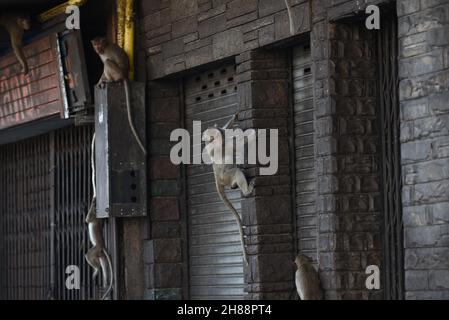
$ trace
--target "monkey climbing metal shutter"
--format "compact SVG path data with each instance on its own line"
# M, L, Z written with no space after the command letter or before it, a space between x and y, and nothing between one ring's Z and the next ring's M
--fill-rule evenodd
M211 165L186 165L187 185L188 225L189 247L189 266L190 299L242 299L244 295L243 256L239 237L238 226L231 212L220 200L216 190L214 177ZM235 65L231 65L190 77L185 82L185 115L186 127L192 135L193 121L202 121L201 132L215 124L222 126L237 112L237 90L235 76ZM227 195L237 210L241 213L241 194L239 190L227 190Z
M398 89L399 85L397 60L398 56L397 16L390 10L382 12L382 24L377 38L379 73L379 96L382 155L382 176L384 224L383 232L384 246L384 290L386 299L404 299L404 292L403 233L401 188L400 138L400 118Z
M0 299L93 299L99 296L98 284L92 281L92 269L87 266L84 256L90 246L84 219L92 196L90 180L90 148L93 128L85 126L66 128L33 138L0 147L0 265ZM80 290L70 290L66 287L67 271L68 266L78 266L80 271ZM109 232L107 239L111 249L114 235ZM105 224L105 230L110 230Z
M310 257L316 262L317 258L317 214L315 206L316 179L314 150L315 146L314 133L314 115L313 92L312 62L311 58L310 45L306 44L294 48L293 53L293 92L295 153L295 163L296 217L298 246L299 252Z

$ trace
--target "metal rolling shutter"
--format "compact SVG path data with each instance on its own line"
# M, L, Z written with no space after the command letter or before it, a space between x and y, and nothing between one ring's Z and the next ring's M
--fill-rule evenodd
M92 127L84 126L76 127L72 126L18 142L0 146L0 299L25 299L88 300L100 297L100 283L92 279L93 269L87 264L84 255L91 246L88 237L88 228L84 220L92 197L91 190L91 168L90 164L91 142L93 132ZM80 290L70 290L66 288L66 267L73 264L80 268ZM113 259L116 255L115 237L113 220L105 223L105 241Z
M312 65L311 54L309 45L302 45L294 48L293 53L293 77L294 99L295 144L295 150L296 162L295 166L296 172L296 212L297 224L298 246L299 252L308 255L315 261L317 260L317 214L315 206L316 177L314 165L315 160L314 153L315 142L314 137L314 118Z
M52 271L51 260L51 175L50 142L48 135L0 147L0 244L1 248L0 267L0 298L7 300L43 300L51 297L51 275Z
M237 224L228 208L220 200L215 187L214 178L211 165L192 165L187 165L187 193L188 215L190 299L243 299L244 291L243 261ZM193 121L202 121L202 131L215 124L223 125L237 112L237 90L235 76L235 66L231 65L187 78L185 82L185 113L186 127L192 135ZM227 194L236 209L240 212L241 206L241 195L239 190L227 190Z

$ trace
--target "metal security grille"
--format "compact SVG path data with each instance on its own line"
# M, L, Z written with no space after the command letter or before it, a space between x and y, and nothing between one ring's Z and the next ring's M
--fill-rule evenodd
M404 281L403 276L404 272L402 208L401 187L400 124L399 98L398 91L399 86L398 71L398 51L397 18L390 8L382 13L383 22L377 38L379 73L379 95L382 155L382 181L383 189L384 235L384 290L386 299L404 299Z
M100 295L98 287L92 280L92 270L85 261L84 256L90 246L87 231L87 226L84 221L91 198L91 172L90 163L92 127L71 127L17 143L0 147L0 226L2 232L0 236L1 261L0 290L1 297L5 299L93 299ZM80 270L80 290L68 290L65 285L67 276L66 268L71 265L78 266ZM112 229L105 223L110 245L114 251Z
M2 299L47 299L51 297L51 221L51 191L50 155L49 138L45 137L32 139L16 144L0 147L0 214L1 232L0 236L1 256L1 270L0 274L1 288L0 294Z
M187 170L187 199L188 207L190 294L190 299L243 299L244 293L243 258L237 224L228 208L219 199L216 189L211 165L188 165ZM232 65L187 78L185 82L185 119L187 128L192 135L193 121L202 121L202 131L215 124L224 125L237 111L237 90L235 76L235 66ZM239 190L227 190L227 194L237 211L241 210L241 195Z
M317 259L317 214L315 206L316 178L315 169L314 146L314 116L313 93L312 61L311 57L310 45L306 44L293 48L293 94L295 145L295 150L296 210L298 249L301 253L311 257L315 262Z
M86 262L84 256L90 246L85 218L92 199L91 180L91 145L93 129L88 126L75 128L70 128L56 131L52 142L54 151L54 177L55 181L54 204L54 215L55 229L54 233L55 259L55 298L67 300L90 299L100 298L100 291L92 278L93 269ZM80 266L80 272L81 286L80 290L67 290L65 283L67 277L66 268L71 265ZM111 253L115 250L114 242L110 241L111 231L107 219L104 223L105 239L108 248Z

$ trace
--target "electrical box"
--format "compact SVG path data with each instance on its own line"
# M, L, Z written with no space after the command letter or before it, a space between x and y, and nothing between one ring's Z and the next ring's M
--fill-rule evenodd
M147 182L146 157L131 129L126 103L125 86L123 82L107 83L104 88L95 88L95 129L96 135L95 150L97 202L97 214L98 218L119 217L135 217L147 215ZM146 146L145 84L130 81L131 120L143 145Z

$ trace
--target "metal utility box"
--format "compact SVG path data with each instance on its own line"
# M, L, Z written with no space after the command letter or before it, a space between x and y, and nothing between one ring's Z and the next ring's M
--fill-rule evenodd
M128 113L126 105L125 87L123 82L106 84L103 89L96 87L95 92L95 121L96 141L95 146L96 166L97 214L98 218L119 217L132 217L145 216L147 212L147 183L146 156L133 135L128 119ZM142 83L130 82L130 88L132 121L142 143L146 145L145 85Z

